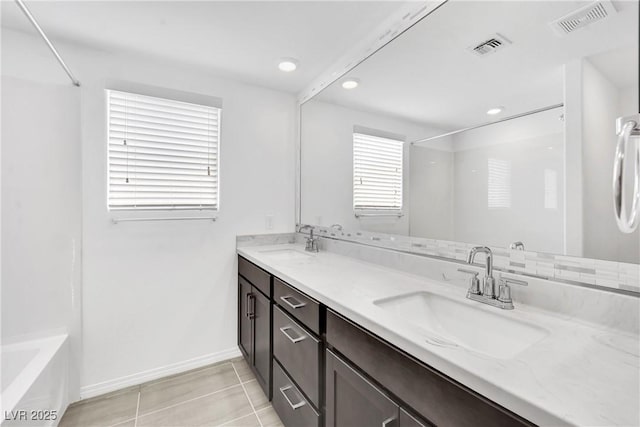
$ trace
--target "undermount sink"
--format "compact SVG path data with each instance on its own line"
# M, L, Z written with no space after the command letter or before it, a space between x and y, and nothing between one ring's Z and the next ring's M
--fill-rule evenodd
M274 249L270 250L258 251L274 260L284 261L305 260L309 259L313 256L304 252L293 249Z
M510 359L545 337L550 332L537 326L466 303L429 292L416 292L373 301L374 304L422 329L426 334L425 339L429 344L444 347L460 347L500 359Z

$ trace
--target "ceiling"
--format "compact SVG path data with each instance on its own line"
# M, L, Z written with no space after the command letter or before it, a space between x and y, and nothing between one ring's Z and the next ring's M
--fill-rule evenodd
M346 91L338 81L323 91L314 99L337 104L355 109L390 115L444 130L453 130L529 111L563 102L563 65L577 59L624 48L627 57L616 56L610 64L624 66L625 74L616 78L623 81L630 74L637 84L638 40L638 2L613 1L617 13L562 37L555 33L548 23L592 2L570 0L562 1L453 1L447 3L350 72L348 76L360 79L360 87ZM469 50L497 33L511 41L502 49L484 56L478 56ZM486 110L497 106L507 107L497 116L486 116ZM613 57L606 55L595 59L603 68ZM637 64L630 69L626 64Z
M406 3L399 1L26 1L27 5L45 31L53 41L63 41L111 52L119 52L166 59L212 70L216 74L263 86L294 93L300 91L351 47L372 31L391 14ZM2 27L31 33L35 31L13 1L1 1ZM283 73L276 68L281 57L294 57L300 61L299 69L292 73Z
M638 85L639 73L638 55L630 54L630 50L626 48L607 51L590 57L587 59L619 89L631 88Z

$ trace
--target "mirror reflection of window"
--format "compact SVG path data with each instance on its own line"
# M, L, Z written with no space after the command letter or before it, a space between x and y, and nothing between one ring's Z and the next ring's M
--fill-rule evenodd
M353 171L354 175L353 200L355 211L400 211L402 207L403 163L403 140L387 138L359 133L353 133Z
M511 162L507 160L488 158L488 209L507 208L511 208Z

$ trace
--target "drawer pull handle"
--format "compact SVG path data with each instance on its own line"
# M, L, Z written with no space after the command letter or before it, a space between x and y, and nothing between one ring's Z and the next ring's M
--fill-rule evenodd
M294 328L287 326L279 328L282 333L293 343L295 344L299 342L304 340L306 337L305 335L301 335L298 337L294 338L286 331L291 330Z
M283 301L293 309L297 309L305 306L306 304L307 303L297 301L293 296L283 296L279 298ZM295 302L293 303L288 300L292 300Z
M279 388L280 391L286 400L293 410L296 410L305 405L306 405L306 401L302 398L299 403L294 404L289 398L285 392L293 388L291 385L288 385L283 387Z
M390 417L382 422L382 427L391 427L394 423L396 419L395 417Z

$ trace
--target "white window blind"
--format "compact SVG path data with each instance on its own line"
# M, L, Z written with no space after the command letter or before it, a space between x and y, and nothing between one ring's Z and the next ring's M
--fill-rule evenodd
M131 210L218 209L219 191L219 163L220 109L213 107L112 90L108 90L108 209Z
M511 208L511 162L507 160L488 158L488 208Z
M402 209L403 165L403 141L358 133L353 133L353 160L354 182L353 193L354 211L379 210L398 211Z

